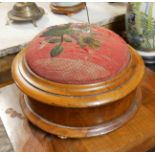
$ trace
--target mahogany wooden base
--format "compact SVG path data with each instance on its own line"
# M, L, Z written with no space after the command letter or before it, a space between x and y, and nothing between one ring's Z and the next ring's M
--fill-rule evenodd
M130 56L130 60L126 68L122 71L116 76L105 81L89 84L66 84L50 81L41 77L34 73L28 65L25 58L25 50L18 54L12 65L12 74L15 81L20 90L25 94L24 98L21 98L21 102L22 108L27 118L34 124L44 130L48 132L64 138L65 137L78 138L95 136L103 134L111 131L119 127L126 122L132 117L136 110L138 106L136 106L140 101L139 88L140 90L140 83L142 80L144 72L144 66L143 62L141 58L132 47L129 46Z
M77 115L85 117L87 117L87 113L88 109L84 109L86 111L79 110L79 115L77 110L75 113L75 115L70 116L69 112L70 111L66 111L69 110L68 108L64 109L60 112L58 109L60 109L60 107L57 109L54 107L48 105L47 104L48 108L44 103L43 106L39 106L42 104L30 100L27 96L22 93L21 92L20 101L21 107L23 111L26 116L32 123L48 133L54 134L61 138L68 138L66 137L74 138L78 138L94 136L105 134L114 130L118 128L128 121L134 115L138 108L141 101L141 91L139 88L136 92L136 96L133 99L127 110L118 117L114 117L116 118L106 121L100 124L97 123L97 119L98 113L102 113L100 115L100 117L103 112L103 117L105 116L104 113L109 113L109 115L112 114L113 110L112 108L108 111L105 110L104 107L99 107L99 108L103 110L99 110L98 111L97 115L93 115L93 110L95 114L95 109L93 108L91 112L92 116L96 119L96 126L95 124L92 126L88 125L78 126L75 124L71 126L71 124L66 124L64 125L65 120L68 115L72 120L72 116L73 117L77 118ZM80 120L81 122L85 122L85 118L81 118ZM52 114L53 110L57 111L56 112L56 115ZM62 122L58 121L59 119L63 121ZM66 122L69 122L68 118ZM101 119L105 120L101 117L100 119ZM127 103L123 103L121 104L125 104ZM75 110L77 109L73 109L71 110ZM78 122L78 120L74 122ZM91 122L89 119L89 123ZM103 111L104 108L105 111ZM116 108L118 107L113 107Z

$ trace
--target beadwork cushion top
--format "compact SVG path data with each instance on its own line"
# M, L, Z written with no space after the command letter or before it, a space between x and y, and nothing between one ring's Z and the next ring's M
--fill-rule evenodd
M90 84L107 80L114 77L118 74L128 65L130 57L127 44L123 39L113 32L107 29L93 25L90 29L87 25L83 24L66 24L62 25L54 26L48 28L33 39L29 44L26 49L26 61L31 70L38 75L48 80L55 82L66 84Z

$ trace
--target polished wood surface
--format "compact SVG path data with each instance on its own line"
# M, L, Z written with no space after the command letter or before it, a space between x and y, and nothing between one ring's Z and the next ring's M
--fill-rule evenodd
M12 73L14 80L19 88L26 94L31 97L42 102L43 103L56 106L69 107L75 108L99 106L100 105L105 104L116 101L124 97L136 89L142 79L144 72L144 65L142 59L133 48L129 46L129 48L131 55L131 59L129 64L127 68L115 77L111 79L101 82L92 84L80 85L66 84L62 84L46 80L38 76L28 68L28 66L24 64L24 51L17 55L13 63L12 68Z
M36 102L36 100L29 98L25 96L28 103L31 109L33 109L34 113L36 113L46 119L46 120L55 122L55 123L67 126L82 127L89 127L102 124L103 123L113 120L115 118L120 116L126 112L127 112L131 104L132 104L133 98L135 98L135 92L132 92L129 96L118 101L114 103L108 104L107 104L104 106L100 106L89 108L66 108L54 106L50 106L48 105L46 106L40 102ZM136 98L140 98L141 97L137 94ZM110 111L110 116L109 114ZM60 114L62 115L57 115Z
M6 81L2 83L0 83L0 88L4 87L10 84L14 83L13 80L9 80L7 81Z
M15 54L11 54L13 55L8 55L4 57L1 57L0 60L0 85L4 85L4 83L6 83L10 81L13 81L11 73L11 68L12 62L15 56Z
M67 137L78 138L95 136L107 133L114 130L122 125L128 121L134 114L137 111L139 103L141 103L141 91L139 86L144 74L144 65L142 59L133 48L129 46L130 60L125 69L118 74L116 76L105 81L99 82L98 83L78 85L72 84L66 84L58 83L44 79L34 73L27 64L25 57L25 50L18 54L13 63L12 68L12 74L16 84L21 90L25 95L21 97L20 102L22 109L25 115L33 124L47 132L53 134L60 136Z
M26 120L20 108L18 98L19 92L15 85L11 85L0 90L0 104L1 102L0 113L1 117L7 132L15 150L16 151L146 151L155 146L155 101L155 73L148 69L146 69L144 79L142 83L142 94L143 98L142 103L137 113L132 120L131 120L125 125L119 129L108 134L91 138L73 139L61 139L55 136L46 133L34 126Z
M23 112L28 119L34 124L38 127L47 132L58 136L64 138L77 138L90 137L105 134L114 130L115 130L124 124L130 119L133 117L138 108L140 103L141 103L141 90L139 89L140 90L136 92L136 97L134 92L134 99L133 97L133 93L128 95L130 96L125 98L124 98L114 103L108 104L94 108L80 108L82 109L74 108L65 108L46 106L44 104L37 102L34 100L30 102L26 102L26 99L24 102L24 96L21 96L20 101L21 107Z

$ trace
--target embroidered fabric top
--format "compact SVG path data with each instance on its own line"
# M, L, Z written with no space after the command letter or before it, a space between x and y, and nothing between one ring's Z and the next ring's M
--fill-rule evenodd
M42 77L51 81L66 84L89 84L104 81L113 77L120 73L127 65L129 61L130 57L127 44L123 39L113 32L105 28L96 26L91 26L91 30L86 24L66 24L62 25L53 26L48 28L33 39L29 44L26 49L26 60L29 66L33 72Z

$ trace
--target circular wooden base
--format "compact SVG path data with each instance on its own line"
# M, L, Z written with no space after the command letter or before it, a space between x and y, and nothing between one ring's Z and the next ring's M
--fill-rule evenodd
M28 100L27 102L27 96L22 93L21 92L20 101L21 107L25 115L28 119L31 122L43 130L49 133L57 135L59 137L63 137L78 138L95 136L105 134L114 130L118 128L128 121L135 113L137 111L139 104L141 101L141 92L139 88L136 92L136 94L132 102L127 111L120 116L110 121L103 123L97 125L84 127L70 126L58 124L54 122L48 120L44 117L40 115L33 110L29 104ZM60 115L62 114L57 114Z

